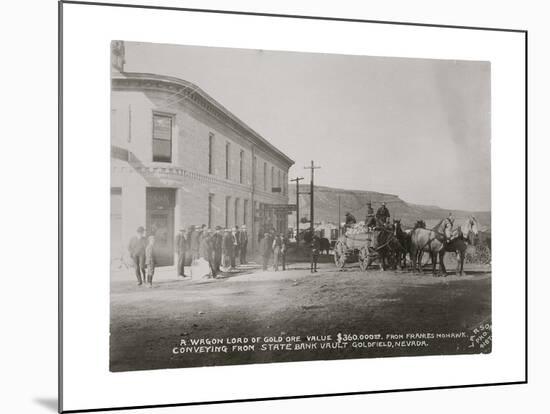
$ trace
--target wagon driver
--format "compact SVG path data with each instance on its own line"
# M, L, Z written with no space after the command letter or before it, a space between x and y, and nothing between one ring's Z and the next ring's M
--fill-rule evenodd
M376 219L378 223L382 226L389 222L390 214L385 202L382 202L382 203L381 207L377 210L376 215Z
M347 229L351 228L355 223L356 225L356 219L350 212L346 212L345 217L344 233L348 232L347 231Z
M374 211L371 203L370 200L367 204L367 215L365 221L366 226L369 227L375 227L376 225L376 221Z

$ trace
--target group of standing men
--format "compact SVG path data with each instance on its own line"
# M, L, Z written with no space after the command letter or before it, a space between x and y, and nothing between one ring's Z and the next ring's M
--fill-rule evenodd
M144 227L140 226L137 230L137 234L131 238L128 247L129 253L134 265L138 287L146 283L147 287L152 287L152 281L154 273L156 261L155 246L155 236L153 235L146 237Z
M276 233L273 228L271 231L265 232L260 240L260 253L262 257L262 267L265 272L268 268L270 259L273 253L273 270L278 271L281 265L282 270L286 270L286 255L288 247L288 238L284 235L280 233Z
M193 264L199 259L203 259L209 264L210 272L210 277L216 278L222 269L229 270L236 268L238 258L241 265L247 263L248 236L246 225L240 227L236 226L231 229L218 226L213 230L203 225L201 226L191 226L186 229L181 229L176 238L176 252L178 256L177 269L178 276L183 277L188 277L185 273L185 267L188 263Z

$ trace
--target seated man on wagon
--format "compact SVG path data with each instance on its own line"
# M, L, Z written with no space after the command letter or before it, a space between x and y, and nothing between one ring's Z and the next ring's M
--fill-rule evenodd
M355 223L356 225L356 219L350 212L346 212L345 217L344 234L346 233L349 228L351 228Z
M377 210L376 214L376 218L377 224L380 227L385 227L385 225L389 222L390 216L389 210L387 209L385 201L384 203L383 201L381 207Z
M365 224L368 228L372 228L376 227L376 221L374 211L371 203L370 200L367 204L367 215L365 220Z

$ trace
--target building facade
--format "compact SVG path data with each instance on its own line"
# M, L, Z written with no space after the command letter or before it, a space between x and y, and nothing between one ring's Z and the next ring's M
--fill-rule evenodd
M122 255L129 240L139 226L145 226L147 234L156 234L162 265L172 265L174 256L174 240L178 230L193 225L200 225L229 227L246 225L249 233L249 249L254 249L259 237L265 230L274 228L278 231L286 231L288 216L277 212L277 205L288 204L288 171L293 161L197 86L181 79L153 74L123 72L114 70L112 74L111 119L111 250L113 257Z

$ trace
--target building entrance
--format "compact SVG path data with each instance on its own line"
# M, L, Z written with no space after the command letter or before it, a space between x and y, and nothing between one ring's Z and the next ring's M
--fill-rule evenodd
M165 188L146 188L146 227L147 235L155 235L155 252L157 260L157 266L170 266L174 264L174 218L175 196L175 189Z

